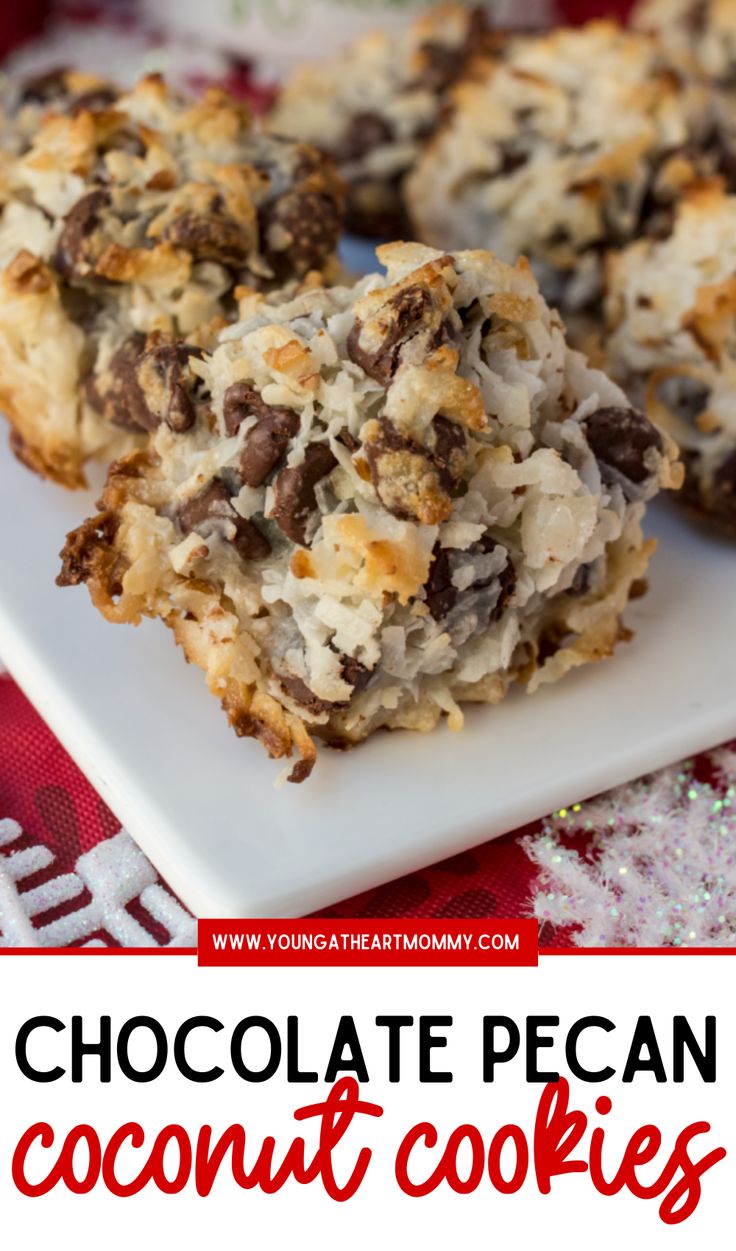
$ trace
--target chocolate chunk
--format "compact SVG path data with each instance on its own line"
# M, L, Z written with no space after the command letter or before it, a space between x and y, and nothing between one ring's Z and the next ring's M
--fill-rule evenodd
M196 531L201 533L218 528L218 523L223 523L223 531L235 526L235 536L230 540L245 560L256 560L265 558L270 553L270 543L254 523L240 516L232 505L231 491L222 479L216 477L201 493L181 506L178 511L177 518L181 530L186 534Z
M479 46L489 31L487 15L483 7L479 6L471 10L466 38L460 45L453 46L445 43L430 40L421 45L420 52L424 63L421 75L414 85L436 93L442 93L454 83L463 71L470 56L479 51Z
M227 433L233 435L247 417L256 416L257 422L247 434L240 461L240 473L244 484L253 487L259 487L280 463L287 453L290 441L298 433L300 422L299 416L292 408L269 406L257 391L244 382L238 382L228 388L224 397L224 420Z
M462 478L466 462L467 442L464 428L439 414L432 422L435 441L431 452L432 458L437 466L442 487L449 492L457 487Z
M163 343L147 348L141 356L137 368L137 380L146 400L147 420L146 429L155 429L163 420L175 433L182 433L192 428L196 418L196 403L194 391L199 381L188 366L192 357L202 358L201 350L185 343Z
M372 677L372 671L355 658L343 653L341 653L341 676L353 689L353 697L363 691Z
M437 621L443 620L449 613L456 603L458 594L457 588L452 584L450 562L448 549L442 548L439 544L435 544L432 561L429 572L429 576L425 585L426 602L432 617Z
M649 457L652 451L663 453L663 443L661 435L646 416L632 409L606 407L598 410L585 419L582 424L590 447L599 463L604 481L609 482L616 481L618 474L632 484L642 484L654 473Z
M218 262L229 268L240 269L247 263L250 250L248 234L243 226L215 208L209 214L184 212L175 218L164 231L163 237L174 245L186 249L197 260L208 260Z
M441 43L428 41L422 45L421 50L425 63L420 79L416 80L416 85L433 92L442 92L458 77L467 56L467 51L464 45L456 47Z
M70 320L87 334L91 334L96 328L104 308L104 300L98 291L93 292L86 288L70 286L62 283L60 290L60 298L65 311Z
M295 543L306 546L308 524L316 506L315 487L338 463L328 445L323 443L311 443L306 448L303 462L297 466L281 470L274 482L274 500L271 515L282 531Z
M512 144L508 143L501 144L501 164L497 173L504 176L508 175L525 166L529 160L529 153L520 150Z
M137 369L145 344L145 336L141 333L135 333L125 340L111 356L104 370L90 374L84 381L85 396L94 409L108 422L131 430L150 430L154 424L143 393L138 382Z
M449 549L441 548L438 542L435 546L428 580L425 584L426 603L433 618L437 621L443 620L455 606L461 594L452 582L452 569ZM495 582L499 582L499 596L488 618L488 625L500 620L514 593L517 579L514 565L509 559L502 570L485 578L477 578L462 594L463 598L487 589ZM491 554L497 545L490 535L486 534L470 551L478 550L484 554Z
M24 80L21 90L20 99L21 104L34 103L45 105L68 95L67 81L68 69L64 67L60 67L32 76Z
M109 108L115 104L118 98L115 90L111 87L99 86L73 98L67 110L71 116L76 116L83 111L92 112L99 111Z
M273 409L271 413L263 416L247 435L240 461L240 472L244 483L252 487L260 486L274 469L281 463L287 453L291 439L295 436L299 429L299 416L294 410L284 409Z
M53 260L54 265L63 277L70 281L94 278L95 264L105 244L100 230L103 211L110 205L110 197L107 191L99 189L88 193L74 205L64 219L64 225L58 240Z
M390 301L391 321L379 346L370 350L360 346L363 326L360 320L356 320L348 336L347 346L350 359L364 370L368 375L384 385L389 385L399 363L400 351L407 339L419 330L432 310L432 300L429 292L417 284L411 284L401 289Z
M319 193L293 190L276 201L264 207L261 213L261 226L264 250L277 278L285 279L296 274L301 276L313 269L321 269L336 248L342 224L339 207L333 199Z
M489 624L500 620L513 598L516 589L517 577L515 568L510 558L498 577L500 587L499 596L489 619Z
M375 149L392 141L394 137L394 127L387 119L372 111L364 111L353 115L333 153L335 159L340 163L348 163L359 160Z
M325 700L317 696L301 678L293 675L279 675L279 680L282 687L293 700L303 706L305 710L313 715L318 715L340 706L331 701Z
M297 702L314 715L347 707L350 701L330 701L319 698L299 676L279 674L279 680L284 690ZM351 698L362 692L372 676L372 671L355 659L341 652L340 656L341 664L340 670L342 679L353 687Z
M131 127L122 125L117 127L103 140L98 145L98 152L101 157L111 151L125 152L134 157L142 158L146 156L147 148L140 133Z
M730 454L721 464L715 472L713 482L715 494L715 502L717 515L731 525L736 525L736 451Z

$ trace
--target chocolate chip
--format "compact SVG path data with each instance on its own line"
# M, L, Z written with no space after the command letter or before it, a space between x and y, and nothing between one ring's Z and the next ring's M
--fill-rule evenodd
M529 153L520 150L510 143L505 143L500 146L501 159L501 163L497 173L504 176L508 175L525 166L529 160Z
M376 348L368 349L361 345L363 326L360 320L356 320L348 336L347 346L350 359L364 370L366 374L384 385L389 385L399 364L400 352L406 340L419 330L432 310L432 299L428 291L417 284L411 284L399 290L389 303L390 320L382 341Z
M151 415L137 377L137 369L145 344L145 336L141 333L135 333L125 340L111 356L105 368L89 375L84 383L85 396L94 409L108 422L133 430L147 430L152 428Z
M303 706L307 712L316 715L330 711L337 706L334 702L322 699L316 695L302 679L293 675L279 675L279 680L282 687L293 700Z
M90 111L108 108L117 101L117 92L109 85L101 84L80 94L74 95L69 86L69 70L65 68L59 68L25 79L21 89L20 104L33 103L47 106L54 105L62 107L66 105L68 113L73 116L84 110Z
M163 420L175 433L183 433L193 427L196 417L196 403L194 391L199 381L189 367L191 357L202 358L202 350L184 343L163 343L149 347L142 353L137 368L137 380L146 400L147 420L146 429L155 429Z
M299 465L281 470L274 482L274 500L271 515L282 531L294 542L303 546L307 546L307 530L310 519L316 507L315 487L338 463L328 445L323 443L311 443L306 448L303 462Z
M437 622L445 619L456 604L460 595L452 580L452 567L449 549L441 548L438 542L433 551L433 558L425 588L425 600L432 616ZM489 615L488 625L500 620L514 593L517 579L513 563L509 559L500 573L477 579L462 593L463 598L487 589L495 582L499 582L499 593L495 604ZM470 551L477 550L487 555L492 553L498 544L487 533Z
M466 463L467 443L464 429L456 423L439 414L432 422L434 434L434 446L431 450L432 458L437 466L441 483L448 492L455 490L462 478Z
M455 82L462 72L470 56L479 51L479 45L489 31L487 15L483 7L477 6L470 12L466 39L459 45L454 46L441 42L430 40L421 45L420 52L423 63L421 75L413 85L437 93L445 91Z
M359 160L375 149L392 141L394 137L394 127L388 119L372 111L366 111L353 114L339 142L333 151L334 158L340 163L348 163Z
M341 653L341 678L353 688L353 697L363 691L372 677L372 671L354 657Z
M115 90L111 87L100 86L73 98L67 112L73 117L84 111L93 112L109 108L115 104L118 98Z
M642 484L654 473L650 461L652 452L663 453L663 438L646 416L632 409L606 407L598 410L585 419L582 424L590 447L599 463L604 481L608 482L617 481L619 476L634 484Z
M284 690L297 702L314 715L341 709L347 707L350 701L329 701L317 696L299 676L279 674L279 681ZM352 657L340 652L340 675L353 689L351 698L362 692L372 676L372 671Z
M437 621L441 621L447 616L456 603L458 592L456 587L452 584L450 562L448 549L442 547L436 543L433 552L433 557L425 587L426 602L432 617Z
M340 209L334 199L317 192L304 192L297 189L286 194L276 201L264 207L261 213L261 226L264 250L277 278L301 276L313 269L321 269L336 248L342 226Z
M67 81L68 69L64 67L60 67L25 79L22 85L20 97L20 103L35 103L45 105L68 95Z
M89 336L97 327L100 316L104 308L104 300L98 290L94 292L84 287L73 287L63 283L60 289L61 301L68 318Z
M231 218L215 209L209 213L183 212L166 227L163 237L175 246L185 249L197 260L208 260L218 262L227 267L238 269L245 265L249 257L250 247L248 235L243 226Z
M177 515L178 524L185 535L195 531L206 534L210 529L225 531L235 526L235 535L230 540L245 560L256 560L265 558L270 552L269 542L254 523L240 516L233 506L230 489L222 479L216 477L200 494L184 503L179 509Z
M128 126L121 126L116 128L98 144L98 152L101 157L111 151L124 152L139 159L145 157L147 150L146 146L139 132Z
M235 434L246 417L256 417L257 421L247 434L240 460L240 473L244 484L259 488L287 453L290 441L298 432L300 424L299 416L292 408L269 406L257 391L244 382L238 382L228 388L224 397L224 423L228 435Z
M93 278L96 261L101 253L104 241L99 235L103 211L110 205L110 197L107 191L99 189L88 193L75 204L64 219L64 224L56 246L53 262L60 274L69 281Z

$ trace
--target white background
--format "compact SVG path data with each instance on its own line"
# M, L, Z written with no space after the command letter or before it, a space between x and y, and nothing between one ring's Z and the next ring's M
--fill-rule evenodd
M202 1248L207 1246L289 1248L517 1247L572 1248L678 1248L722 1245L731 1221L736 1155L734 1118L736 1014L731 984L733 965L727 956L621 957L543 957L539 969L441 970L271 970L197 969L193 957L18 957L6 957L0 965L4 1007L0 1024L0 1230L4 1246L31 1248ZM310 1133L291 1119L294 1108L321 1100L325 1085L288 1085L280 1073L264 1086L245 1084L230 1072L209 1086L188 1084L171 1065L155 1083L136 1086L114 1071L111 1085L100 1085L94 1060L81 1087L67 1078L43 1087L20 1076L13 1052L18 1028L30 1015L85 1016L91 1039L104 1012L113 1016L113 1029L131 1015L155 1015L172 1034L185 1017L205 1012L231 1027L219 1035L202 1034L191 1052L193 1063L227 1065L229 1032L241 1017L260 1013L284 1026L288 1013L301 1017L301 1066L324 1070L338 1017L350 1012L357 1021L371 1078L361 1095L386 1107L382 1121L364 1120L350 1141L375 1149L366 1179L356 1197L340 1205L326 1198L319 1182L304 1188L291 1182L275 1196L241 1191L223 1174L208 1198L199 1198L191 1185L177 1197L147 1191L131 1199L116 1199L100 1188L81 1198L59 1188L42 1199L25 1199L14 1190L9 1168L15 1143L30 1124L47 1119L60 1137L71 1125L90 1121L103 1139L126 1120L139 1120L152 1137L167 1122L179 1121L193 1134L205 1122L220 1131L237 1120L245 1124L255 1152L265 1134L274 1133L285 1149L294 1133ZM412 1199L400 1193L393 1176L394 1149L413 1123L430 1118L445 1133L466 1120L478 1125L487 1141L509 1119L531 1132L541 1087L524 1084L524 1055L505 1066L492 1086L481 1081L481 1019L484 1013L509 1014L521 1024L527 1014L560 1015L559 1045L540 1053L542 1067L564 1068L564 1030L579 1016L598 1013L617 1022L614 1035L592 1030L580 1058L592 1068L609 1063L621 1070L637 1015L652 1014L669 1071L672 1014L686 1014L700 1039L706 1014L718 1017L718 1082L705 1086L691 1065L686 1085L658 1085L649 1073L623 1087L619 1075L601 1086L571 1082L571 1105L589 1113L592 1125L606 1124L608 1175L613 1174L632 1131L652 1119L663 1132L662 1162L679 1131L695 1120L711 1121L712 1133L694 1144L699 1156L720 1145L730 1154L704 1176L702 1198L694 1215L678 1227L661 1224L657 1200L600 1197L585 1174L557 1178L548 1197L539 1195L531 1175L517 1196L499 1196L485 1179L474 1195L458 1196L445 1187L429 1198ZM419 1085L414 1032L405 1041L402 1084L388 1085L386 1032L375 1029L374 1017L383 1013L453 1015L449 1047L436 1053L435 1067L454 1071L452 1085ZM40 1034L31 1055L39 1066L68 1063L67 1035ZM614 1111L605 1121L594 1110L595 1099L604 1092L613 1099Z

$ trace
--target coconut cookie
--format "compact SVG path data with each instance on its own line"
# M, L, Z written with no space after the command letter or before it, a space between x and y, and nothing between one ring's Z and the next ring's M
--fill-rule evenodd
M658 232L669 219L673 197L697 172L710 171L710 155L695 157L691 147L709 128L707 90L668 69L655 40L622 30L613 23L604 21L536 36L511 36L497 44L496 56L478 61L471 76L454 90L451 118L424 151L406 185L408 205L420 238L442 247L489 246L506 260L520 254L528 255L548 299L570 311L584 308L599 298L603 252L646 231Z
M157 366L163 379L172 380L180 366L173 340L185 337L192 348L205 346L236 314L238 289L278 285L333 266L340 223L342 192L334 169L313 147L257 133L245 108L215 89L197 103L172 94L158 77L149 77L110 104L89 98L77 108L47 115L27 152L4 166L4 208L0 222L0 404L12 420L14 448L28 465L70 487L84 483L83 463L92 454L140 436L151 424L130 369L150 333L159 335ZM186 426L187 413L169 417Z
M421 145L438 123L448 89L462 73L470 56L477 53L488 32L483 9L447 4L416 20L404 33L377 32L357 41L329 63L300 69L285 87L269 122L276 131L318 144L334 158L348 187L348 226L357 233L379 237L397 237L408 234L402 188L404 177L415 161Z
M71 115L84 110L112 107L117 97L117 92L110 82L92 74L72 69L57 69L22 79L8 78L0 79L0 147L4 152L17 154L27 150L44 118L51 113L66 113Z
M736 199L715 183L693 189L678 207L674 228L668 240L641 240L609 260L609 291L606 308L609 330L606 346L610 366L635 400L672 433L682 447L687 474L682 500L736 534L736 342L733 337L736 313Z
M363 739L381 726L431 730L444 712L458 729L464 701L497 703L517 678L533 689L584 663L609 655L621 635L620 616L652 553L639 528L646 503L661 487L679 484L676 447L628 404L621 390L567 346L559 317L546 306L525 261L512 268L482 251L445 255L419 245L395 244L378 250L389 274L365 278L354 288L310 289L291 301L254 295L246 320L225 332L216 351L203 357L183 346L176 386L163 386L148 349L138 361L136 379L157 428L147 450L131 455L112 468L99 515L68 536L60 584L87 583L94 603L109 620L136 623L143 616L161 617L192 660L201 666L237 733L259 738L273 758L300 753L290 779L302 780L313 766L315 737L342 745ZM172 408L194 414L185 431L165 419Z

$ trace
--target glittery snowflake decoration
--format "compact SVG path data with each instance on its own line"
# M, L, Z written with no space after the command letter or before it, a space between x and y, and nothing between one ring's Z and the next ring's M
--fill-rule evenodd
M70 945L139 947L196 946L196 922L159 881L155 869L125 831L107 839L78 858L73 872L57 872L53 853L41 844L23 845L23 830L14 820L0 820L0 947L65 947Z
M617 789L596 800L557 812L545 823L541 834L525 839L525 849L540 871L539 889L533 904L536 918L557 928L575 926L571 941L582 947L736 946L736 748L736 743L708 754L695 765L689 761Z

